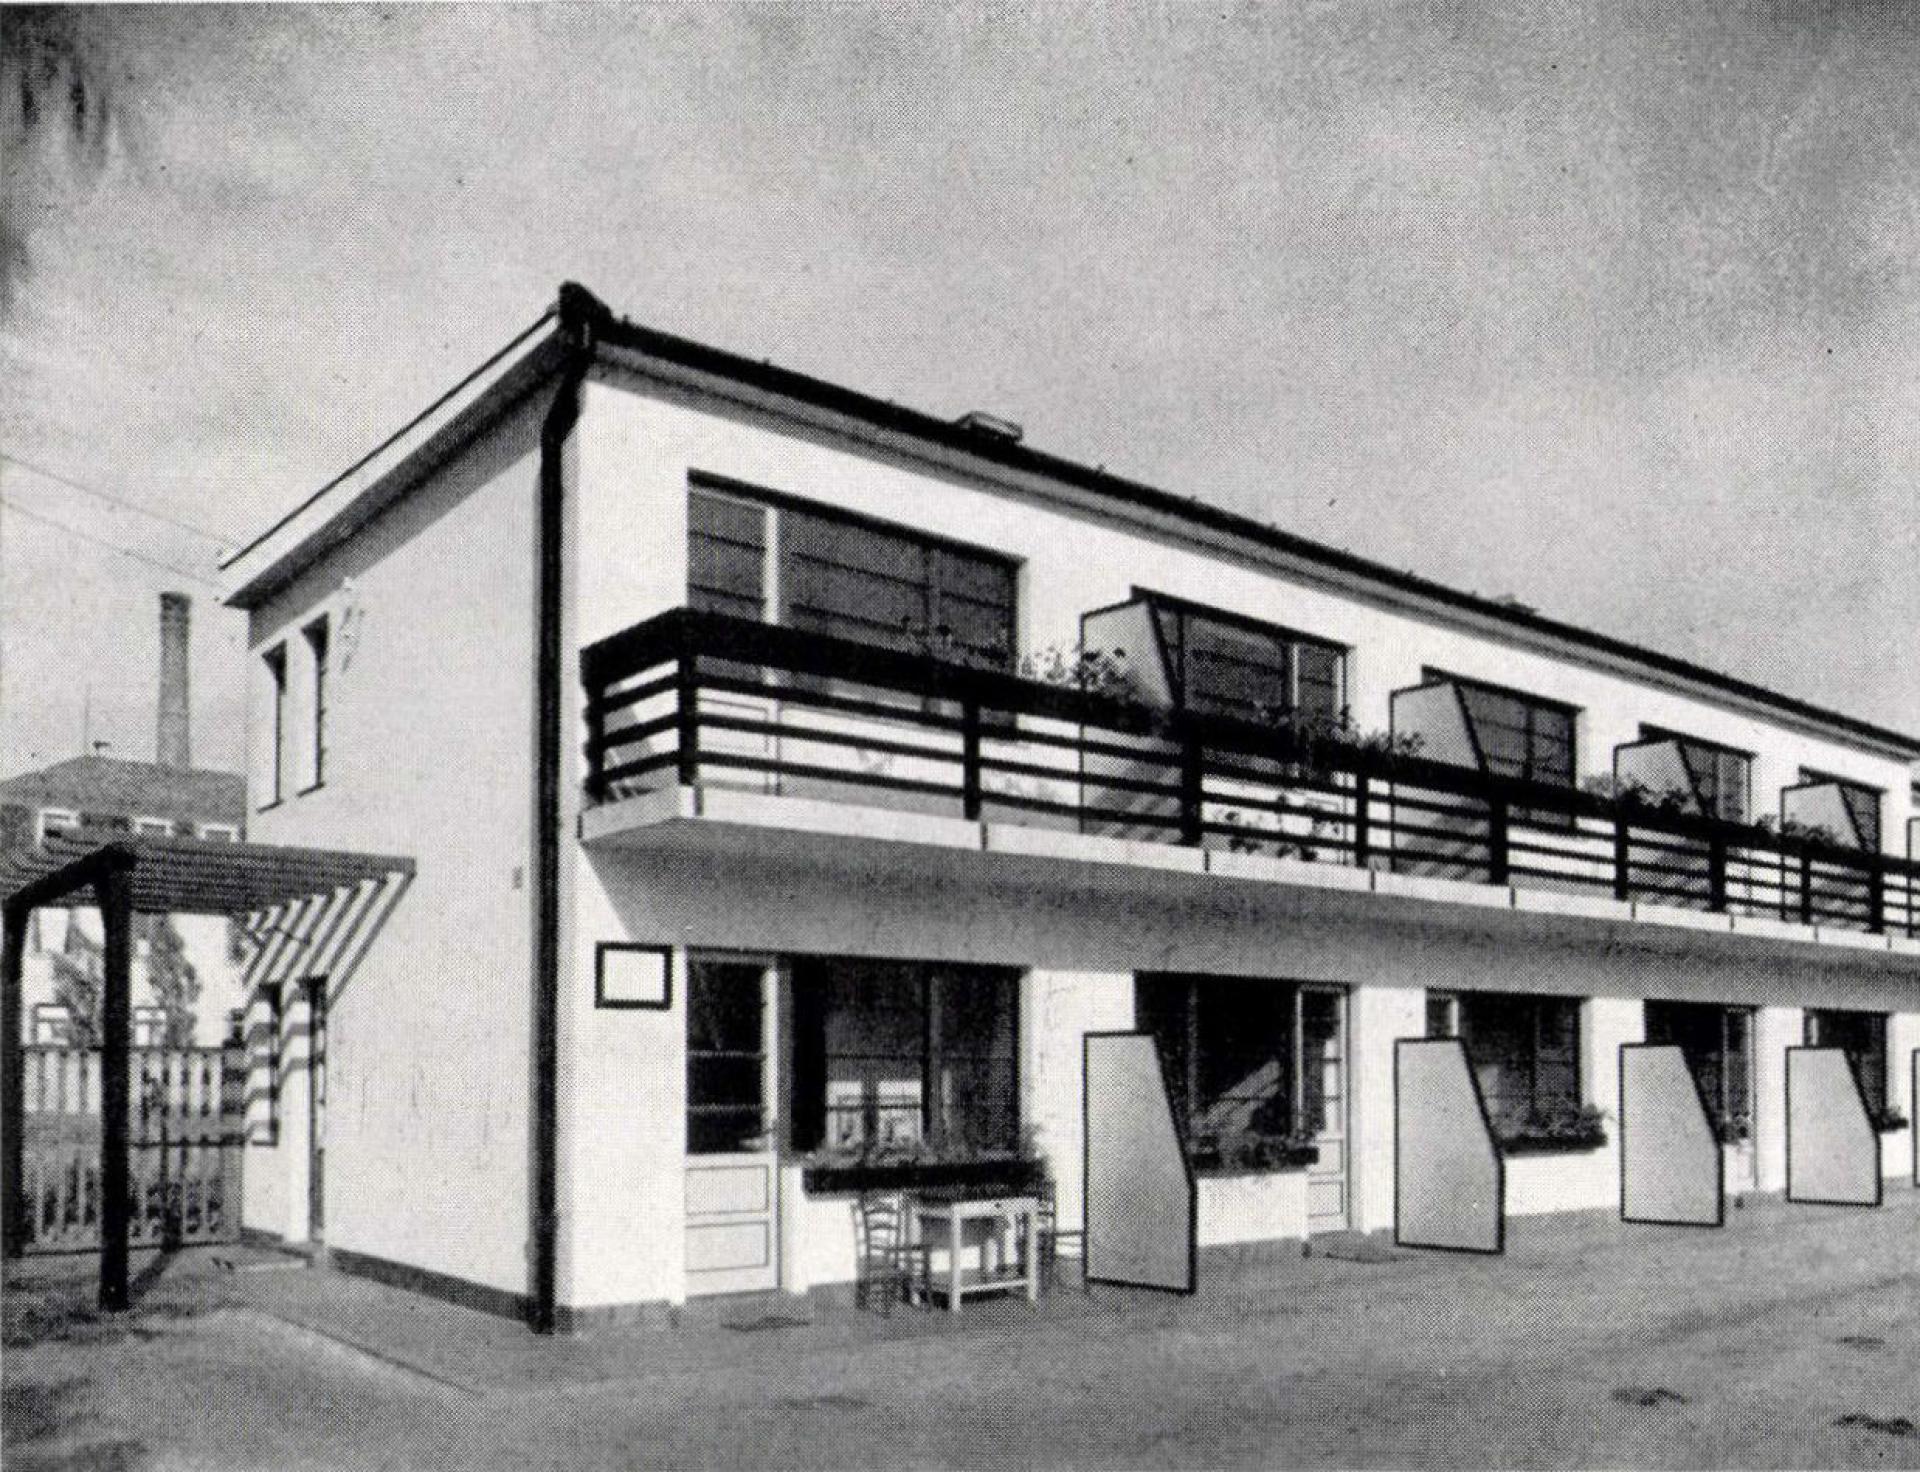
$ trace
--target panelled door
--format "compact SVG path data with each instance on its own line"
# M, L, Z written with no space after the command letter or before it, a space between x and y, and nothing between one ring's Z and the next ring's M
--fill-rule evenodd
M774 968L760 959L696 956L690 959L686 1009L687 1045L687 1153L685 1179L686 1286L689 1296L772 1289L778 1284L778 1177L776 1144L771 1132L774 1047Z
M1299 1047L1303 1127L1313 1132L1320 1158L1307 1171L1309 1232L1345 1231L1350 1225L1347 1143L1348 1125L1346 1017L1346 993L1336 987L1302 986L1299 995Z

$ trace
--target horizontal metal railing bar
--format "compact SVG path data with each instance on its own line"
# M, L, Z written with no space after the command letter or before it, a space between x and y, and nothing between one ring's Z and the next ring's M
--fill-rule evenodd
M589 757L604 753L661 735L677 727L679 719L677 712L670 712L657 718L604 732L596 741L590 741L587 748Z
M591 716L604 717L648 700L674 692L678 683L676 674L670 673L665 676L638 686L600 695L589 702L588 711Z
M1178 800L1181 790L1175 781L1156 781L1150 778L1088 773L1073 769L1052 768L1039 764L1015 761L982 753L980 767L983 773L990 772L1067 783L1083 788L1113 789Z
M713 691L748 699L764 700L782 707L806 707L860 717L892 721L908 720L928 728L958 732L963 728L958 716L927 708L922 704L893 703L855 698L840 692L810 688L799 685L753 682L701 672L696 685L702 693Z
M702 712L697 719L700 731L725 731L787 743L803 743L931 761L947 765L959 765L964 755L957 747L946 749L923 746L915 743L894 741L861 732L846 732ZM716 759L732 754L717 750L710 752L703 742L701 748L703 759L710 756ZM850 769L845 775L857 781L867 774Z
M819 781L858 787L875 787L952 799L956 803L962 800L962 791L957 783L940 783L844 769L755 757L744 754L702 750L699 760L701 767L717 767L759 772L781 777Z
M598 781L605 787L644 776L656 771L676 766L678 762L678 754L675 750L652 755L643 759L606 769L599 774Z

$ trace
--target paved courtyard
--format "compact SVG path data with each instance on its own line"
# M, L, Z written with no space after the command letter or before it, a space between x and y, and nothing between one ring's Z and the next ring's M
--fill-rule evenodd
M10 1472L60 1468L1035 1466L1920 1466L1920 1194L1896 1187L1878 1212L1756 1202L1719 1232L1627 1227L1600 1219L1514 1224L1509 1254L1500 1260L1398 1252L1374 1240L1282 1262L1207 1262L1197 1299L1064 1291L1040 1307L978 1305L959 1318L903 1308L890 1317L760 1302L708 1307L677 1327L542 1342L514 1325L336 1275L237 1252L228 1272L205 1250L149 1266L139 1309L117 1322L89 1314L78 1266L38 1265L8 1280L4 1459Z

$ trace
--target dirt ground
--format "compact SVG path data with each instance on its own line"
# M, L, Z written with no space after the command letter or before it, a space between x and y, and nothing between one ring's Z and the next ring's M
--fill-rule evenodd
M1516 1226L1507 1257L1480 1259L1363 1248L1345 1257L1208 1268L1196 1299L1064 1292L1035 1312L1020 1303L948 1317L904 1308L890 1317L756 1304L668 1328L542 1341L511 1324L307 1268L224 1273L202 1251L160 1265L134 1314L107 1321L85 1311L85 1283L58 1273L8 1284L4 1432L7 1472L62 1468L1022 1467L1349 1466L1918 1467L1920 1454L1920 1196L1906 1189L1877 1211L1756 1204L1719 1232L1627 1227L1604 1221Z

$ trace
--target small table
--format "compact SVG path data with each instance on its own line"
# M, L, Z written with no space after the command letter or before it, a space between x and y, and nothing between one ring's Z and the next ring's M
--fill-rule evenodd
M949 1254L945 1275L934 1275L929 1267L930 1291L946 1290L949 1312L957 1314L966 1295L1023 1290L1029 1302L1038 1302L1037 1245L1038 1198L1030 1196L972 1198L916 1197L911 1205L917 1243L928 1249L944 1239ZM995 1234L995 1250L991 1263L984 1242L980 1269L962 1270L965 1224L974 1221L999 1222L1004 1230ZM1010 1231L1016 1250L1010 1265L1006 1247Z

